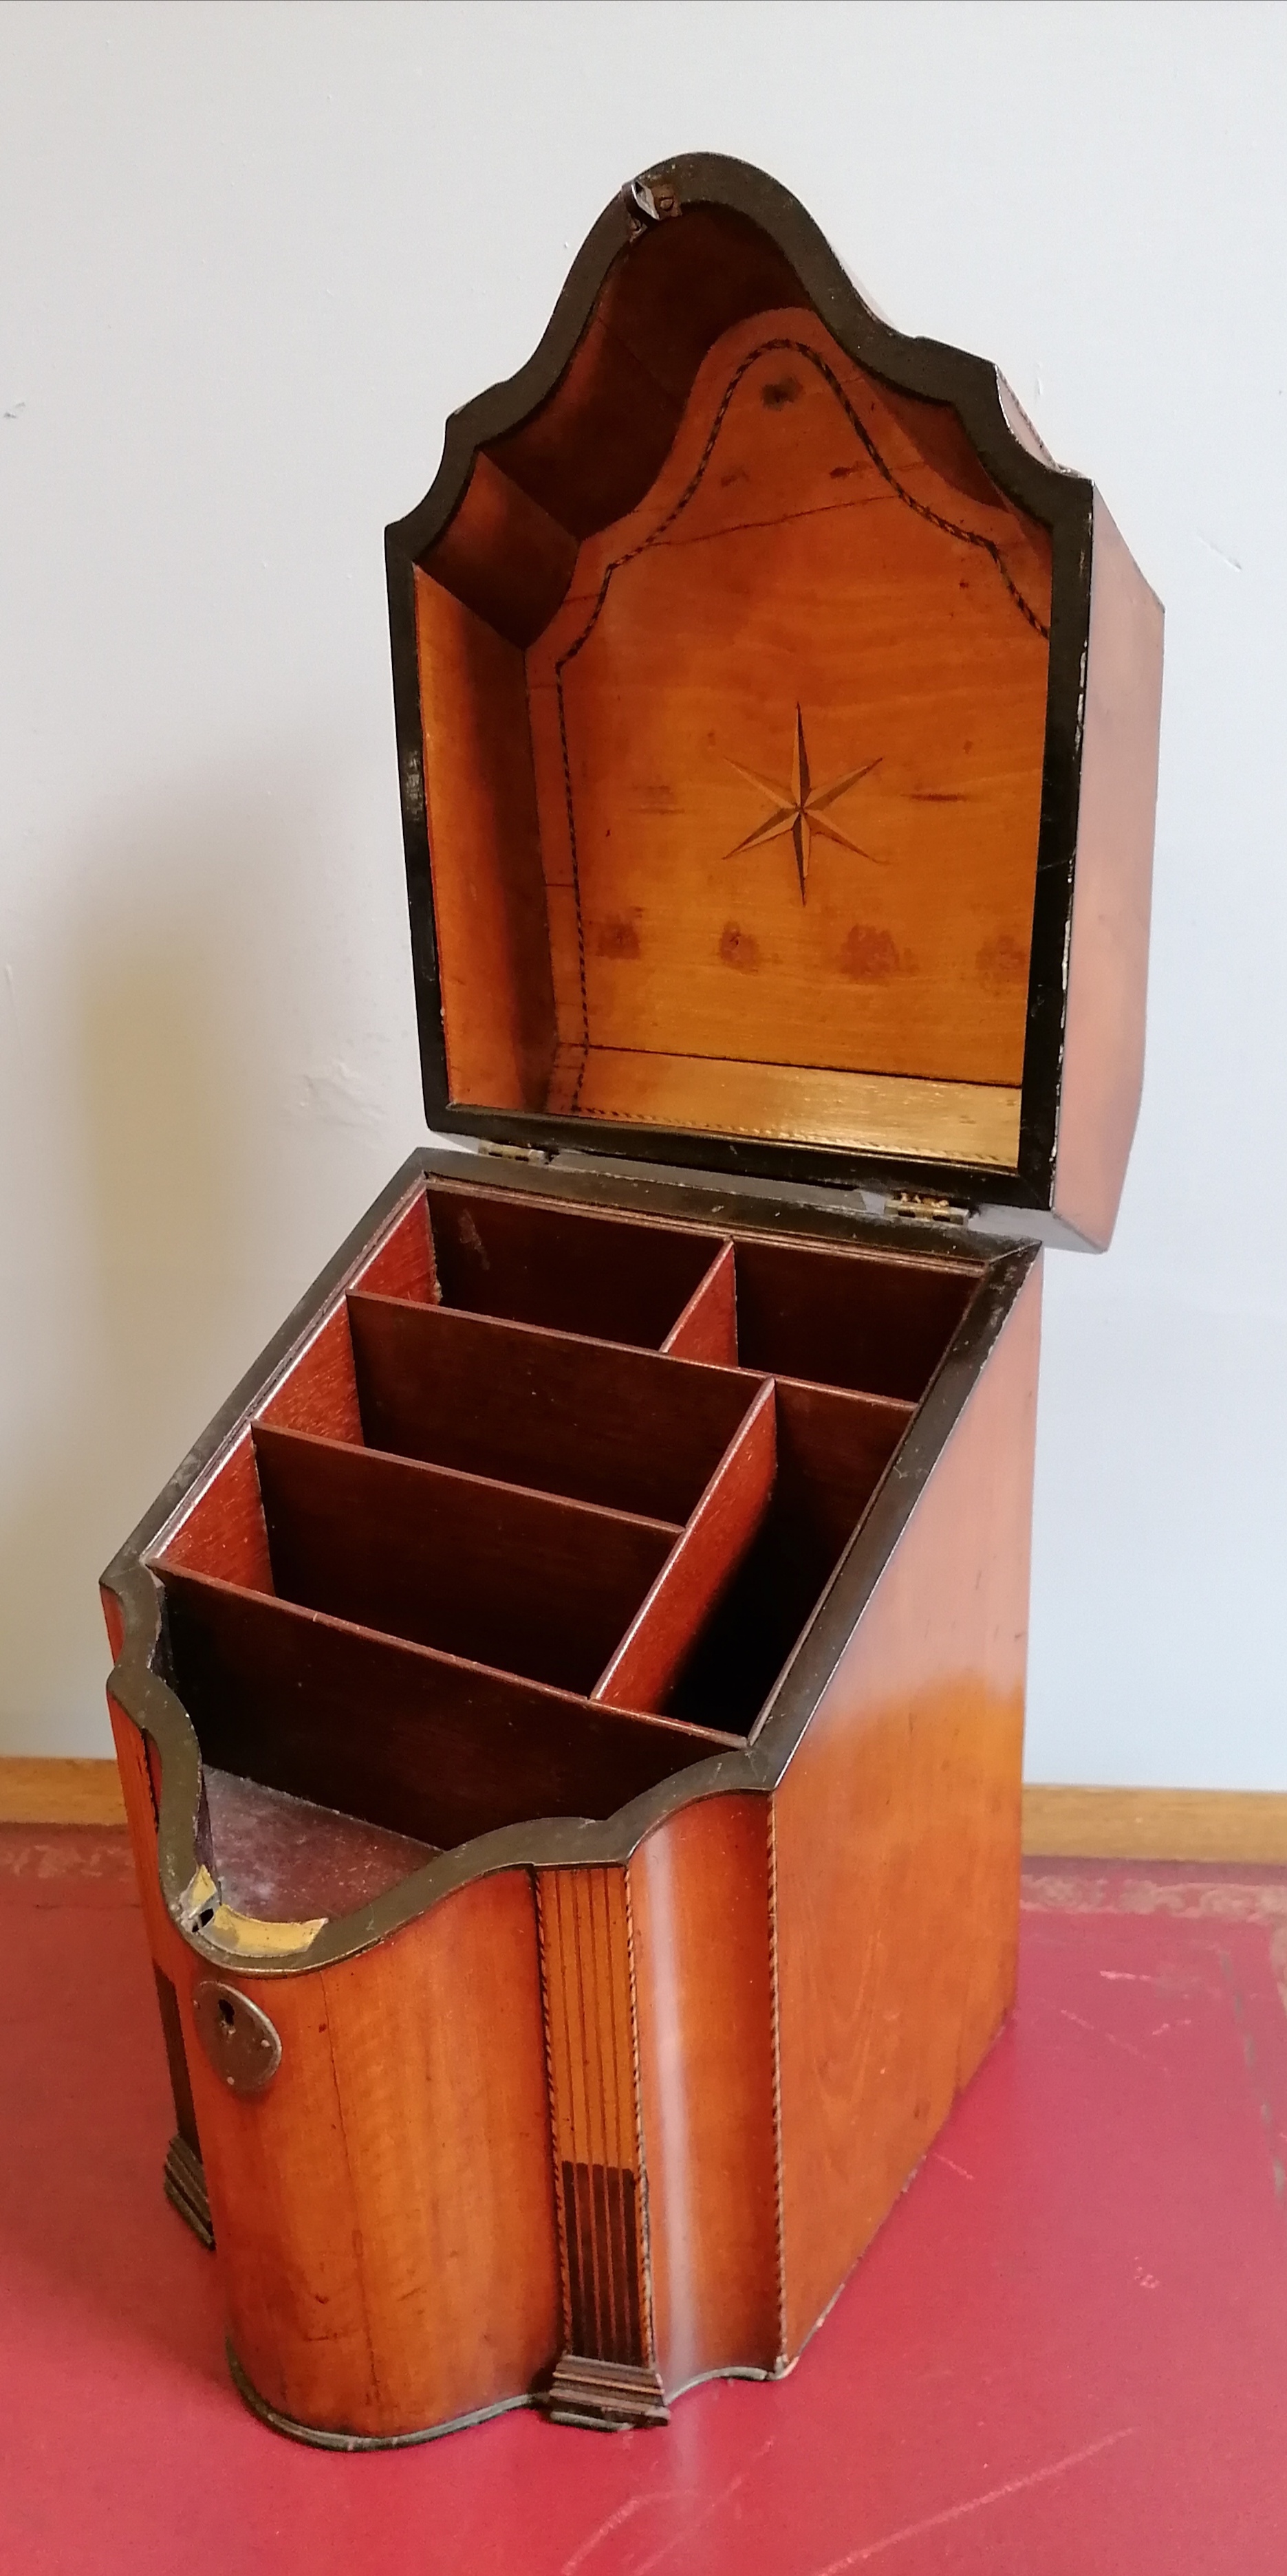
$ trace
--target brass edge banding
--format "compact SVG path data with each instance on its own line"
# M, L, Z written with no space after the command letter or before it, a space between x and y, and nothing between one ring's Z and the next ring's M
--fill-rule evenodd
M273 2430L307 2446L342 2452L376 2451L418 2446L475 2426L519 2408L539 2407L544 2401L539 2393L527 2392L411 2432L382 2436L332 2431L310 2426L277 2409L255 2389L239 2360L230 2339L225 2340L225 2349L230 2375L237 2392L252 2413Z

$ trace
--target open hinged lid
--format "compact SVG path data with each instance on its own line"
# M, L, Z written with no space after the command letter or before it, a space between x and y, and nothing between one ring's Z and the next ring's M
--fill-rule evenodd
M518 375L451 418L441 470L422 505L387 532L394 667L425 1096L431 1126L527 1144L1052 1213L1090 1244L1109 1240L1140 1096L1162 613L1090 483L1055 466L992 366L966 353L896 332L864 302L797 201L746 164L693 155L646 174L607 209L581 250L538 352Z

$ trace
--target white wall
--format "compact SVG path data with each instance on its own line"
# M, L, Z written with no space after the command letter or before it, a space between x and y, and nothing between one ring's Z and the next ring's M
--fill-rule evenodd
M4 771L0 850L3 1139L0 1749L105 1751L96 1573L284 1311L422 1130L404 918L380 535L430 481L446 411L529 354L576 245L616 185L671 150L715 147L761 162L795 190L892 318L995 356L1060 457L1095 476L1168 610L1168 666L1148 1075L1136 1158L1111 1256L1048 1263L1028 1766L1034 1778L1287 1788L1283 1663L1286 1200L1282 1108L1287 876L1282 859L1287 331L1287 14L1265 7L788 5L78 6L0 9L0 446Z

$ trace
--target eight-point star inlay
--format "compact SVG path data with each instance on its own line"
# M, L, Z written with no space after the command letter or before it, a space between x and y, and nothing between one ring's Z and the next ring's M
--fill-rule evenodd
M726 764L771 801L773 809L767 818L726 854L730 858L768 844L780 837L789 834L794 852L802 902L807 902L807 885L813 834L823 837L876 864L883 864L823 817L838 800L881 764L878 756L824 788L812 784L801 709L796 705L791 789L787 789L732 760Z

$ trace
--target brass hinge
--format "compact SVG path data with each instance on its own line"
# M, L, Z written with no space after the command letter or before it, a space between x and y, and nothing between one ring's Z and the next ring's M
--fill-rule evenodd
M967 1204L955 1202L945 1197L908 1192L891 1194L885 1201L885 1216L930 1223L960 1225L967 1224L972 1212Z
M494 1140L478 1139L475 1146L476 1152L497 1158L544 1166L551 1163L553 1156L549 1149L530 1147Z

